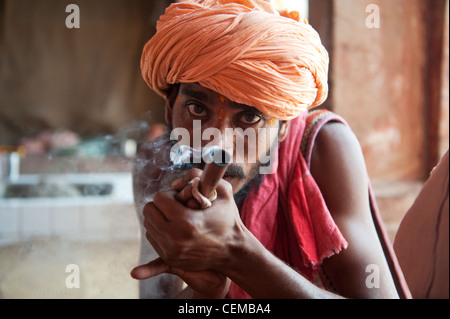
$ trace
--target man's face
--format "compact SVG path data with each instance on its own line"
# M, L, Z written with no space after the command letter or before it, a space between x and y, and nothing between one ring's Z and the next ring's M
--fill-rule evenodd
M271 148L278 142L283 140L287 133L288 122L274 120L253 107L233 102L221 95L196 83L181 83L177 92L166 104L166 121L173 129L184 128L189 132L190 140L190 145L195 147L199 140L194 138L201 136L201 147L220 146L233 155L233 161L224 177L232 186L235 194L248 182L254 179L260 172L261 163L267 163L268 152L272 156Z

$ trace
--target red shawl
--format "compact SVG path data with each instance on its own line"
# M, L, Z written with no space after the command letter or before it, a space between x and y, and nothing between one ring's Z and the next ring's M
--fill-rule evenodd
M265 175L258 189L253 189L244 201L241 213L241 217L245 225L267 249L286 262L312 282L314 273L325 258L339 252L347 247L347 243L332 218L319 188L314 180L300 151L300 147L305 126L305 120L306 112L290 122L288 138L280 144L274 157L273 173ZM248 298L251 297L233 283L232 283L227 297L235 299Z

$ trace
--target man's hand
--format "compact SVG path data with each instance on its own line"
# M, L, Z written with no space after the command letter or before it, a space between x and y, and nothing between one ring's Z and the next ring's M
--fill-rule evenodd
M187 175L173 184L174 191L162 192L155 194L154 201L145 205L143 212L144 220L143 224L147 231L146 237L160 257L148 264L137 267L132 271L132 277L139 279L145 279L166 272L180 276L191 288L203 294L216 297L220 295L224 296L228 290L229 280L218 272L223 266L230 262L230 249L242 234L243 225L240 219L238 209L234 201L232 187L228 182L222 180L217 187L217 198L209 209L199 209L198 204L192 196L192 189L189 183L191 179L201 174L201 170L195 169L190 171Z

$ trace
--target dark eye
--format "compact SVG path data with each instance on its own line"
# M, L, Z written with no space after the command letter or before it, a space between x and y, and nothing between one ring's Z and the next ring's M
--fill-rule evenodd
M245 113L240 117L240 121L245 124L248 125L254 125L260 122L261 121L261 117L258 115L254 113Z
M186 106L188 107L188 111L193 115L198 117L202 117L207 116L207 113L204 107L200 105L194 103L190 103Z

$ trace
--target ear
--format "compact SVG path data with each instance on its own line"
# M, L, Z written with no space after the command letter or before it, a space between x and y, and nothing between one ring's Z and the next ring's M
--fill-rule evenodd
M286 138L288 133L290 121L280 121L279 137L279 142L283 142Z

